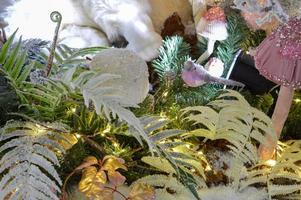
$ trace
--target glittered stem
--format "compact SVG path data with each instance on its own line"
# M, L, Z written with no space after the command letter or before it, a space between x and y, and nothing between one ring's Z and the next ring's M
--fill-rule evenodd
M57 23L57 25L55 30L55 34L53 40L53 42L51 48L50 54L47 62L46 71L46 76L48 77L51 71L53 65L53 61L56 47L57 45L58 35L62 20L62 15L57 11L55 11L51 13L50 17L53 22Z

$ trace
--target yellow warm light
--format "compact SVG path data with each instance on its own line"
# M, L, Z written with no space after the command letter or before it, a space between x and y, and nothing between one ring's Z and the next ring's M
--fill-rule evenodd
M211 171L213 169L209 166L211 165L207 165L205 169L205 171Z
M79 134L75 134L76 138L79 139L81 138L81 135Z
M166 118L166 113L162 112L160 113L160 117L165 118Z
M104 136L105 135L101 135L104 134L109 133L111 129L111 126L108 124L105 129L105 130L102 131L104 132L100 135Z
M267 164L269 166L274 167L276 164L277 163L276 160L271 159L269 160L268 160L264 163Z
M76 112L76 108L71 108L71 112L74 113Z
M36 133L39 135L43 133L45 133L45 128L44 128L38 124L36 124L37 130L36 128Z
M294 100L295 102L296 103L300 103L301 101L301 99L298 98Z
M117 144L119 143L114 142L113 145L116 149L119 145Z
M168 92L164 92L163 95L163 97L167 97L168 96Z

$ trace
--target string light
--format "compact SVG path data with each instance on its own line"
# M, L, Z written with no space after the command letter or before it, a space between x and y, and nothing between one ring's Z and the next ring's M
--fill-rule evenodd
M167 91L163 93L163 97L167 97L168 95L168 91Z
M276 161L276 160L271 159L269 160L268 160L264 163L267 165L273 167L275 166L277 162Z
M109 123L103 131L104 135L106 133L109 133L111 129L111 125Z
M119 144L115 142L113 142L113 146L116 148L119 147Z
M212 171L212 167L211 169L210 165L207 165L205 169L205 171L208 171L206 172L211 171Z
M300 103L301 101L301 99L297 98L298 99L294 99L295 103Z
M40 135L45 132L45 128L44 128L38 124L36 124L37 129L36 130L37 135Z
M161 112L160 115L160 117L165 118L167 117L165 112Z
M77 139L80 139L81 137L81 135L76 133L75 135Z

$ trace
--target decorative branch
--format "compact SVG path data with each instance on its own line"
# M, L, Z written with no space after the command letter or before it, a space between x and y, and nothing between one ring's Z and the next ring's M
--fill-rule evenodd
M62 15L57 11L55 11L51 13L50 17L53 22L57 23L56 29L55 30L55 34L53 39L53 43L52 44L50 54L47 62L46 71L46 76L48 77L51 71L51 70L53 63L54 56L56 47L57 46L58 34L61 25L62 19Z

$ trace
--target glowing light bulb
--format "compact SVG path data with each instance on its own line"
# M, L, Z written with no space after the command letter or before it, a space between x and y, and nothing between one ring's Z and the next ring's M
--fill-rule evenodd
M81 135L76 133L75 135L77 139L80 139L81 137Z
M112 127L108 124L105 129L104 131L103 129L103 134L108 133L110 132L111 128Z
M119 145L117 144L119 143L114 142L113 145L116 149Z
M38 124L36 124L37 129L36 130L37 135L39 135L45 132L45 128L44 128Z
M167 97L168 95L168 91L167 91L163 93L163 97Z
M301 101L301 99L298 98L294 100L295 102L296 103L300 103Z
M205 171L211 171L213 169L209 166L211 165L207 165L205 169Z
M71 108L71 112L74 113L76 112L76 108Z
M269 166L274 167L276 164L277 163L276 160L270 159L269 161L268 159L265 163Z

